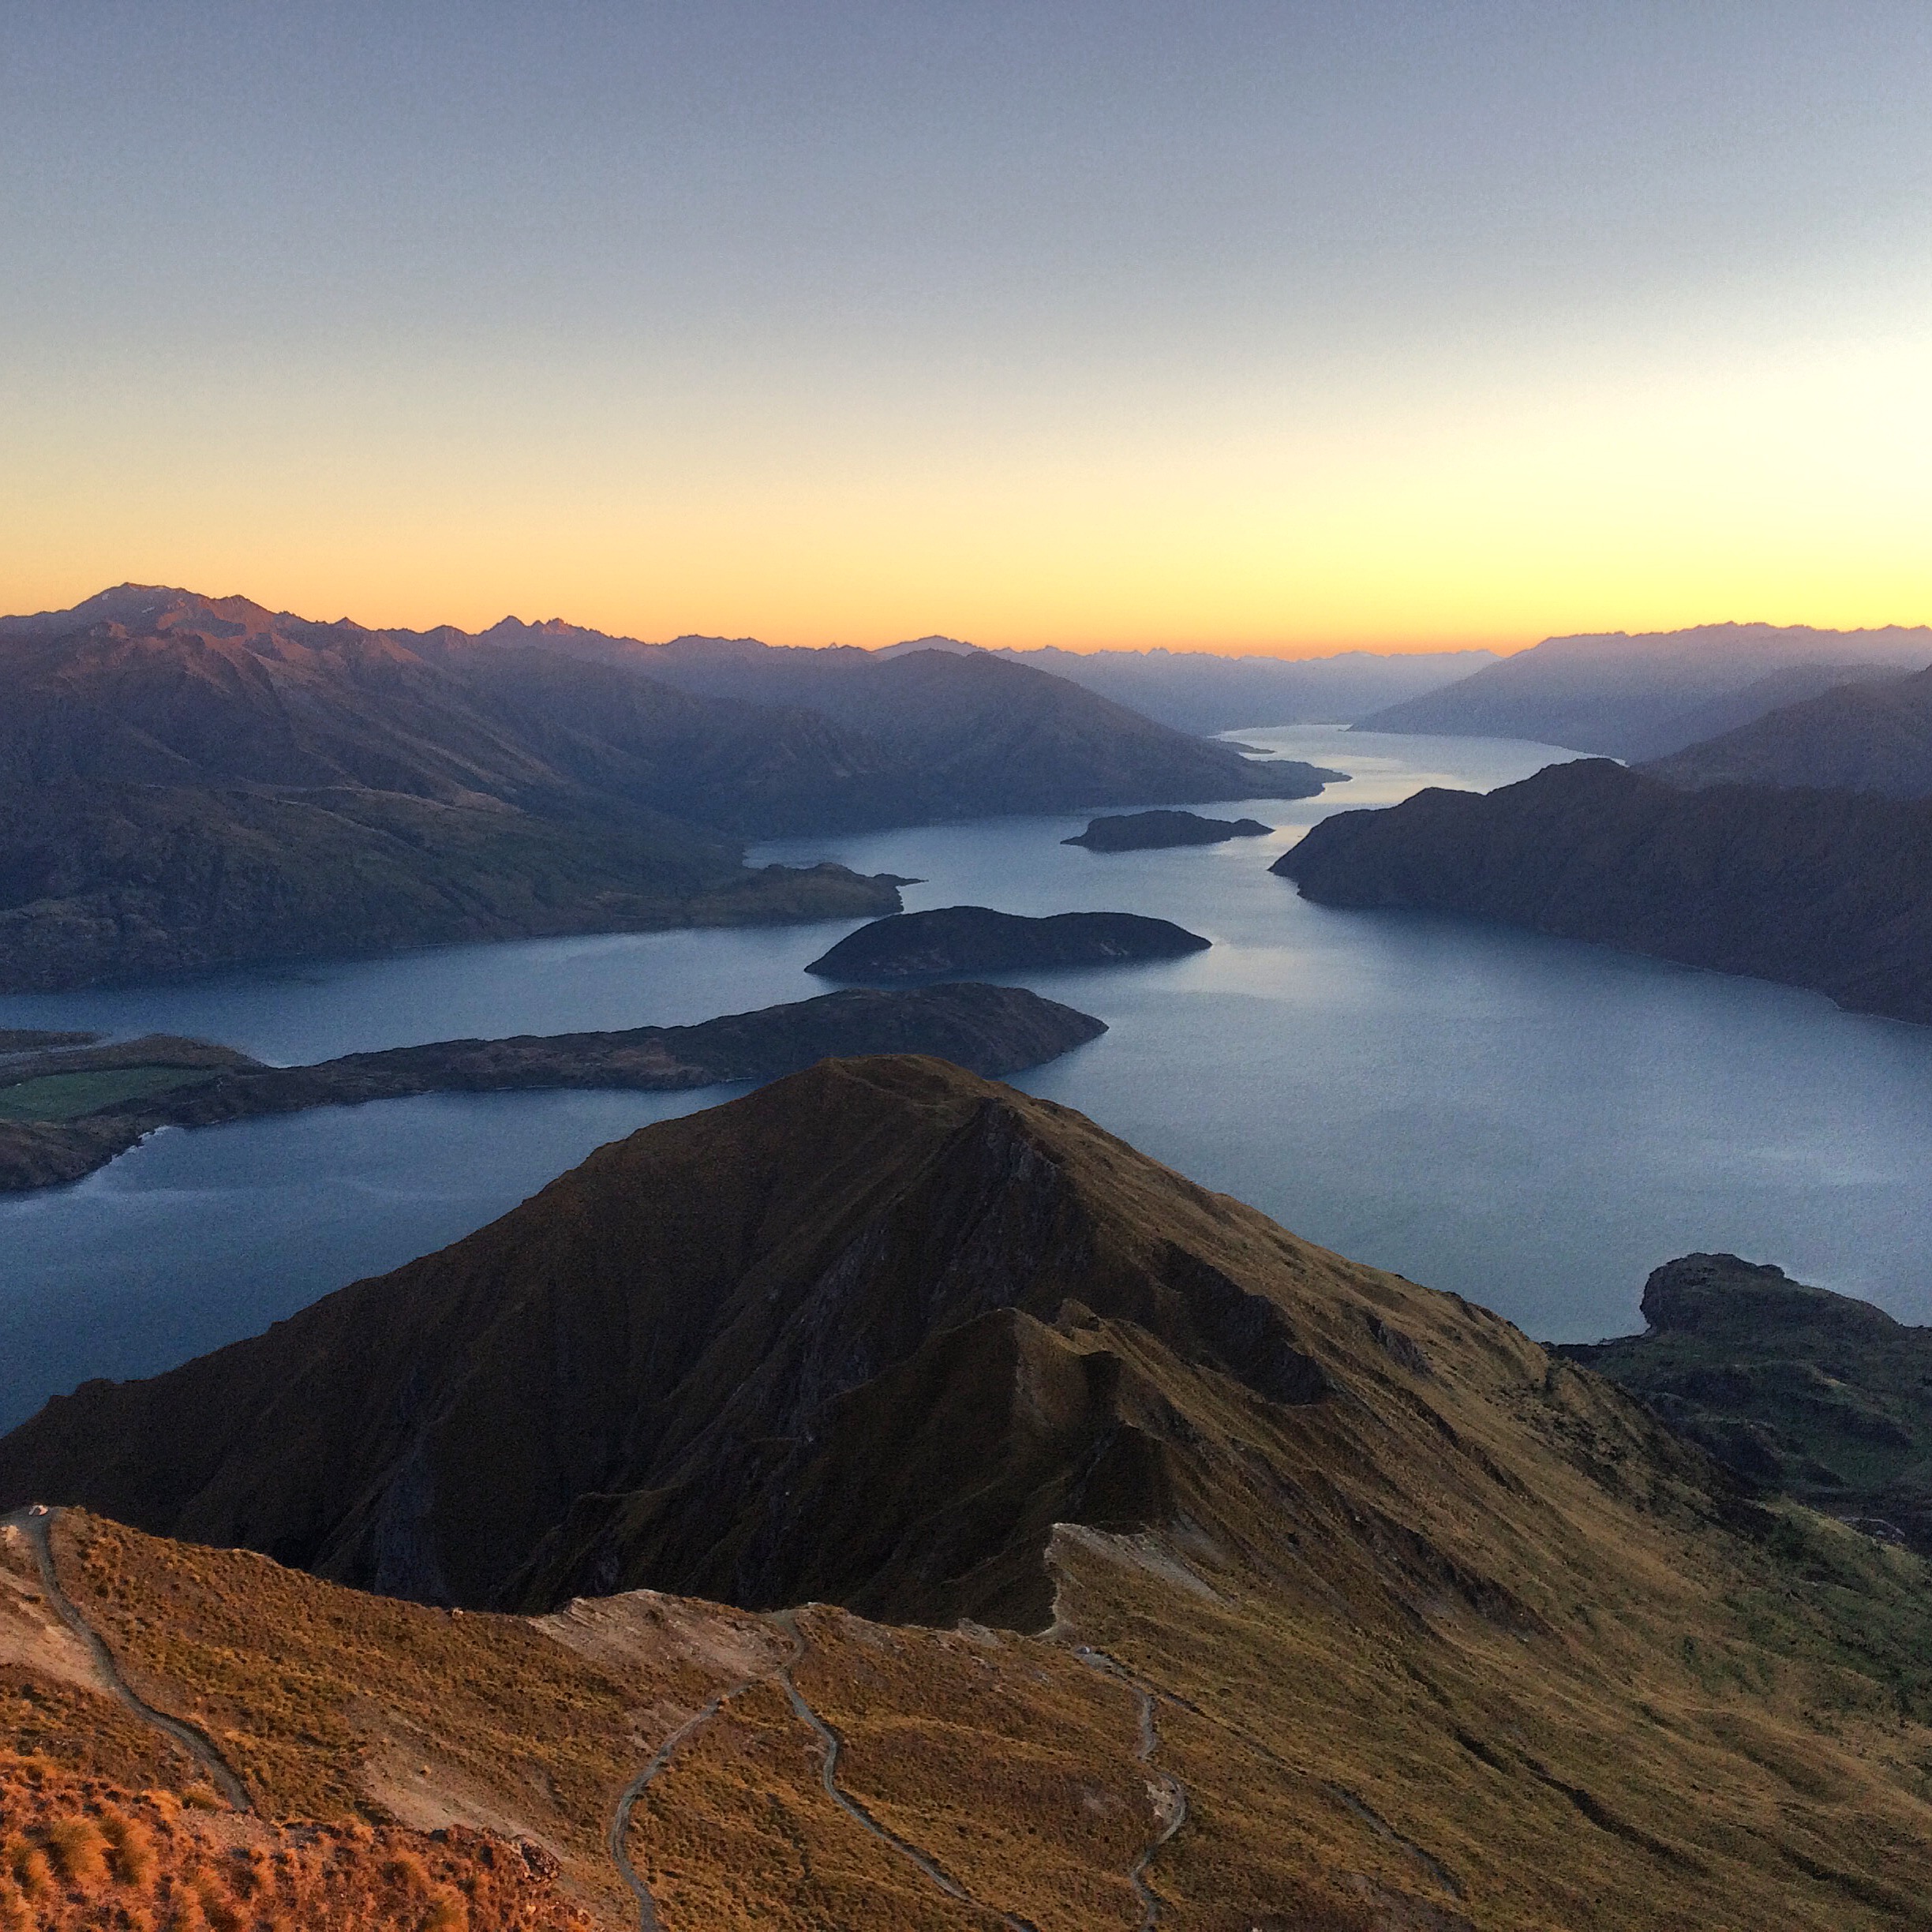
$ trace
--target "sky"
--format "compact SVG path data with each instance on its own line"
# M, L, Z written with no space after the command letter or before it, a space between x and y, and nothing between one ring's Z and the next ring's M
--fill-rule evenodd
M0 610L59 608L115 581L162 582L377 625L560 616L648 638L692 631L874 645L937 631L996 645L1321 652L1523 646L1546 634L1753 620L1843 627L1932 620L1932 18L1924 0L1275 0L1275 4L692 0L690 5L0 0Z

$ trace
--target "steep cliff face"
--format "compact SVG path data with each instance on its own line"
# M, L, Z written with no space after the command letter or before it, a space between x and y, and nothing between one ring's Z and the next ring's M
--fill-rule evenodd
M1475 915L1702 966L1818 989L1847 1007L1923 1022L1932 1020L1932 806L1849 793L1724 785L1689 792L1604 760L1550 767L1524 782L1485 795L1429 789L1387 811L1338 814L1319 823L1272 867L1316 902L1342 907L1426 909Z

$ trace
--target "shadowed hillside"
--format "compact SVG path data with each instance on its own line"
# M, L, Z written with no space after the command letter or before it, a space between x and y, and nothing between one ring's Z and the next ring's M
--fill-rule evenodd
M1428 788L1389 810L1336 814L1316 825L1272 867L1313 901L1343 908L1427 909L1497 919L1560 937L1601 942L1690 964L1815 988L1848 1008L1924 1023L1932 1018L1932 805L1851 793L1727 785L1690 792L1601 760L1559 765L1486 795Z
M485 653L480 676L378 632L273 615L246 602L125 586L69 612L0 621L0 661L9 698L0 719L0 988L54 990L269 957L378 952L413 945L563 932L863 915L896 908L894 888L836 868L746 870L736 837L696 825L709 796L732 801L837 787L855 754L819 720L781 721L696 700L597 666L524 665Z
M1790 706L1647 766L1649 773L1681 787L1733 784L1855 790L1899 799L1919 799L1932 793L1932 668L1911 676L1836 687L1806 702Z
M1313 796L1335 774L1297 760L1252 758L1155 721L1079 683L1005 655L945 647L872 653L848 647L770 647L755 640L690 637L652 646L556 623L528 626L506 620L481 639L498 647L538 649L636 668L652 679L705 699L796 709L822 718L900 761L926 801L921 816L938 818L1060 811L1078 806Z

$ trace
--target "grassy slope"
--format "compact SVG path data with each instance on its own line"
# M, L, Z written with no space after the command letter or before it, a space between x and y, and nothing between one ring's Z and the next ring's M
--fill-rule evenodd
M1100 1644L1156 1693L1156 1748L1143 1765L1133 1690L1054 1642L1002 1633L890 1630L828 1608L803 1613L799 1688L844 1740L840 1780L883 1824L939 1860L978 1904L951 1900L835 1807L820 1786L818 1747L769 1679L739 1695L676 1757L635 1811L629 1848L674 1928L986 1928L1004 1911L1051 1932L1138 1925L1127 1869L1156 1828L1150 1778L1178 1777L1189 1793L1188 1822L1151 1867L1167 1923L1230 1932L1258 1923L1300 1927L1863 1927L1926 1923L1928 1734L1897 1658L1926 1655L1925 1573L1916 1560L1794 1515L1756 1546L1616 1505L1578 1472L1578 1522L1551 1525L1560 1552L1595 1542L1614 1563L1582 1597L1496 1617L1447 1597L1418 1621L1342 1574L1268 1580L1196 1547L1189 1574L1150 1541L1076 1532L1059 1540L1061 1633ZM56 1532L68 1583L144 1694L203 1724L243 1773L269 1829L290 1818L530 1837L560 1856L567 1894L609 1926L628 1921L601 1841L615 1792L702 1698L782 1659L787 1646L763 1619L646 1593L539 1619L461 1617L345 1591L245 1554L179 1546L70 1515ZM41 1690L16 1737L123 1788L170 1777L84 1699ZM1583 1442L1594 1433L1598 1384L1563 1372Z
M1552 1357L1492 1314L1304 1245L1237 1204L1191 1188L1063 1109L1012 1097L982 1139L1008 1176L1050 1159L1085 1231L1050 1250L1090 1297L1049 1321L1009 1309L949 1331L1021 1339L961 1357L1013 1368L988 1418L1051 1415L1069 1388L1107 1391L1096 1464L1142 1472L1108 1493L1129 1508L1050 1533L1053 1629L1040 1637L889 1629L831 1610L801 1612L797 1685L845 1739L842 1783L880 1822L939 1859L972 1896L950 1899L830 1801L813 1737L767 1675L682 1749L635 1814L632 1848L683 1927L987 1926L1006 1912L1050 1932L1138 1924L1126 1853L1152 1838L1159 1779L1185 1786L1188 1821L1148 1867L1170 1925L1211 1932L1279 1926L1850 1930L1932 1923L1932 1602L1923 1563L1790 1506L1757 1508L1612 1383ZM341 1589L268 1562L63 1517L58 1536L72 1587L152 1701L204 1721L274 1814L386 1810L408 1824L481 1823L553 1846L579 1896L608 1915L622 1909L600 1837L615 1793L687 1713L783 1657L780 1620L646 1596L527 1619L450 1614ZM1162 1297L1208 1269L1271 1302L1327 1379L1318 1398L1273 1402L1186 1339ZM826 1495L799 1499L838 1531L941 1475L942 1402L890 1406L919 1455L826 1465ZM943 1118L987 1090L924 1063L874 1064L811 1081L905 1141L907 1093ZM784 1139L782 1097L718 1110L649 1146L695 1149L758 1129ZM1126 1687L1073 1653L1096 1644L1155 1694L1158 1735L1145 1764ZM766 1219L783 1211L770 1178L711 1160L712 1191L743 1185ZM934 1492L946 1522L980 1447L956 1429L953 1486ZM877 1168L793 1177L815 1197ZM840 1401L835 1448L856 1455L856 1402ZM908 1548L931 1549L930 1519L908 1519ZM944 1570L903 1580L944 1599Z
M1651 1275L1642 1304L1649 1332L1562 1350L1641 1396L1679 1432L1704 1446L1753 1485L1788 1492L1840 1518L1879 1518L1923 1555L1932 1548L1932 1330L1902 1325L1870 1304L1792 1281L1777 1268L1747 1264L1732 1256L1693 1255L1669 1263Z

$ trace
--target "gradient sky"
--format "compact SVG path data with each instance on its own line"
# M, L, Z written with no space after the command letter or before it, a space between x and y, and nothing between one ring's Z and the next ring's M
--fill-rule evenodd
M118 579L167 582L379 624L556 616L653 638L691 630L874 644L938 630L993 644L1184 646L1291 652L1527 642L1548 632L1752 619L1843 625L1932 620L1932 6L1911 2L1339 0L1315 5L1032 3L327 4L0 0L0 610L58 606Z

